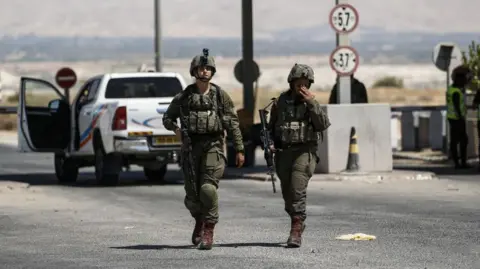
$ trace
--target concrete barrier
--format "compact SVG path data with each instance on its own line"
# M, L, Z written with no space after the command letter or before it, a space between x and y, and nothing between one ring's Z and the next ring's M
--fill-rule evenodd
M350 133L351 127L355 127L357 136L357 142L359 150L359 161L360 171L365 172L379 172L392 171L393 161L392 157L391 136L391 128L384 128L390 125L390 120L391 114L390 105L386 104L337 104L335 105L325 105L323 108L329 117L332 124L331 127L324 132L324 140L319 147L318 154L320 158L320 162L315 171L317 173L335 173L342 172L346 167L348 157Z
M429 124L429 143L432 150L443 150L446 140L445 112L441 111L433 111L430 113Z

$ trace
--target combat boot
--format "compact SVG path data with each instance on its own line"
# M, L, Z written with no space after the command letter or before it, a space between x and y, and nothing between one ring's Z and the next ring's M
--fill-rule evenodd
M215 223L211 223L205 222L204 225L203 234L201 242L199 246L199 249L205 250L209 250L212 249L213 244L213 240Z
M197 217L196 219L195 217L195 226L192 235L192 244L196 246L200 243L202 239L203 227L204 224L202 219L201 217Z
M302 234L305 228L305 226L304 222L301 218L300 216L293 216L291 222L291 226L290 235L287 241L287 247L293 248L297 248L301 246L302 242Z

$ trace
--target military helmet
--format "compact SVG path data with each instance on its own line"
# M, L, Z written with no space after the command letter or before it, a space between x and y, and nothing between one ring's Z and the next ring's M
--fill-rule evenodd
M470 69L467 65L463 65L463 64L454 68L451 75L451 79L454 80L458 79L459 78L464 77L468 79L472 74L471 70Z
M298 64L296 63L292 68L289 74L287 79L288 83L292 82L296 79L302 78L306 78L312 83L314 83L314 73L313 69L309 66L304 64Z
M190 74L191 76L195 76L194 70L201 66L207 66L212 68L212 76L216 71L215 61L213 57L214 56L209 56L208 53L208 49L204 49L203 51L203 55L198 55L193 58L191 62L190 69Z

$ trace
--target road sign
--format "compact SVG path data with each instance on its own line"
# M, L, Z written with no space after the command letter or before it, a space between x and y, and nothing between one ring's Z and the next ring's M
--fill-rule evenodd
M359 63L359 57L357 51L353 48L349 46L339 46L331 53L330 58L330 65L333 70L340 76L348 76L354 73L358 67Z
M352 5L348 4L338 4L331 10L329 18L329 22L334 31L338 33L349 33L354 31L358 25L359 20L359 16L358 12Z
M237 62L234 68L234 75L238 82L243 83L244 78L243 71L243 59L241 59L241 60ZM259 78L260 74L260 72L258 64L254 61L253 62L253 69L251 70L253 78L253 81L255 81Z
M432 56L432 60L435 66L440 70L445 72L452 69L457 66L462 64L462 53L460 49L456 44L444 42L445 43L440 43L435 46L433 50Z
M58 70L55 77L56 82L60 87L64 89L68 89L72 87L76 84L77 80L77 78L76 74L71 68L65 67Z

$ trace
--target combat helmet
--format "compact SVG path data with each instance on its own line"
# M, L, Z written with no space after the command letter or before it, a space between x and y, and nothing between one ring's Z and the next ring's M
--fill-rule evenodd
M303 78L307 78L310 82L310 83L314 83L314 73L313 69L309 66L304 64L298 64L296 63L292 68L289 74L287 79L288 83L292 83L295 79Z
M190 65L190 74L192 77L196 77L195 71L198 67L203 66L207 66L212 68L212 76L215 74L216 70L215 60L214 60L213 56L209 56L209 51L206 47L203 50L203 55L198 55L193 58Z

